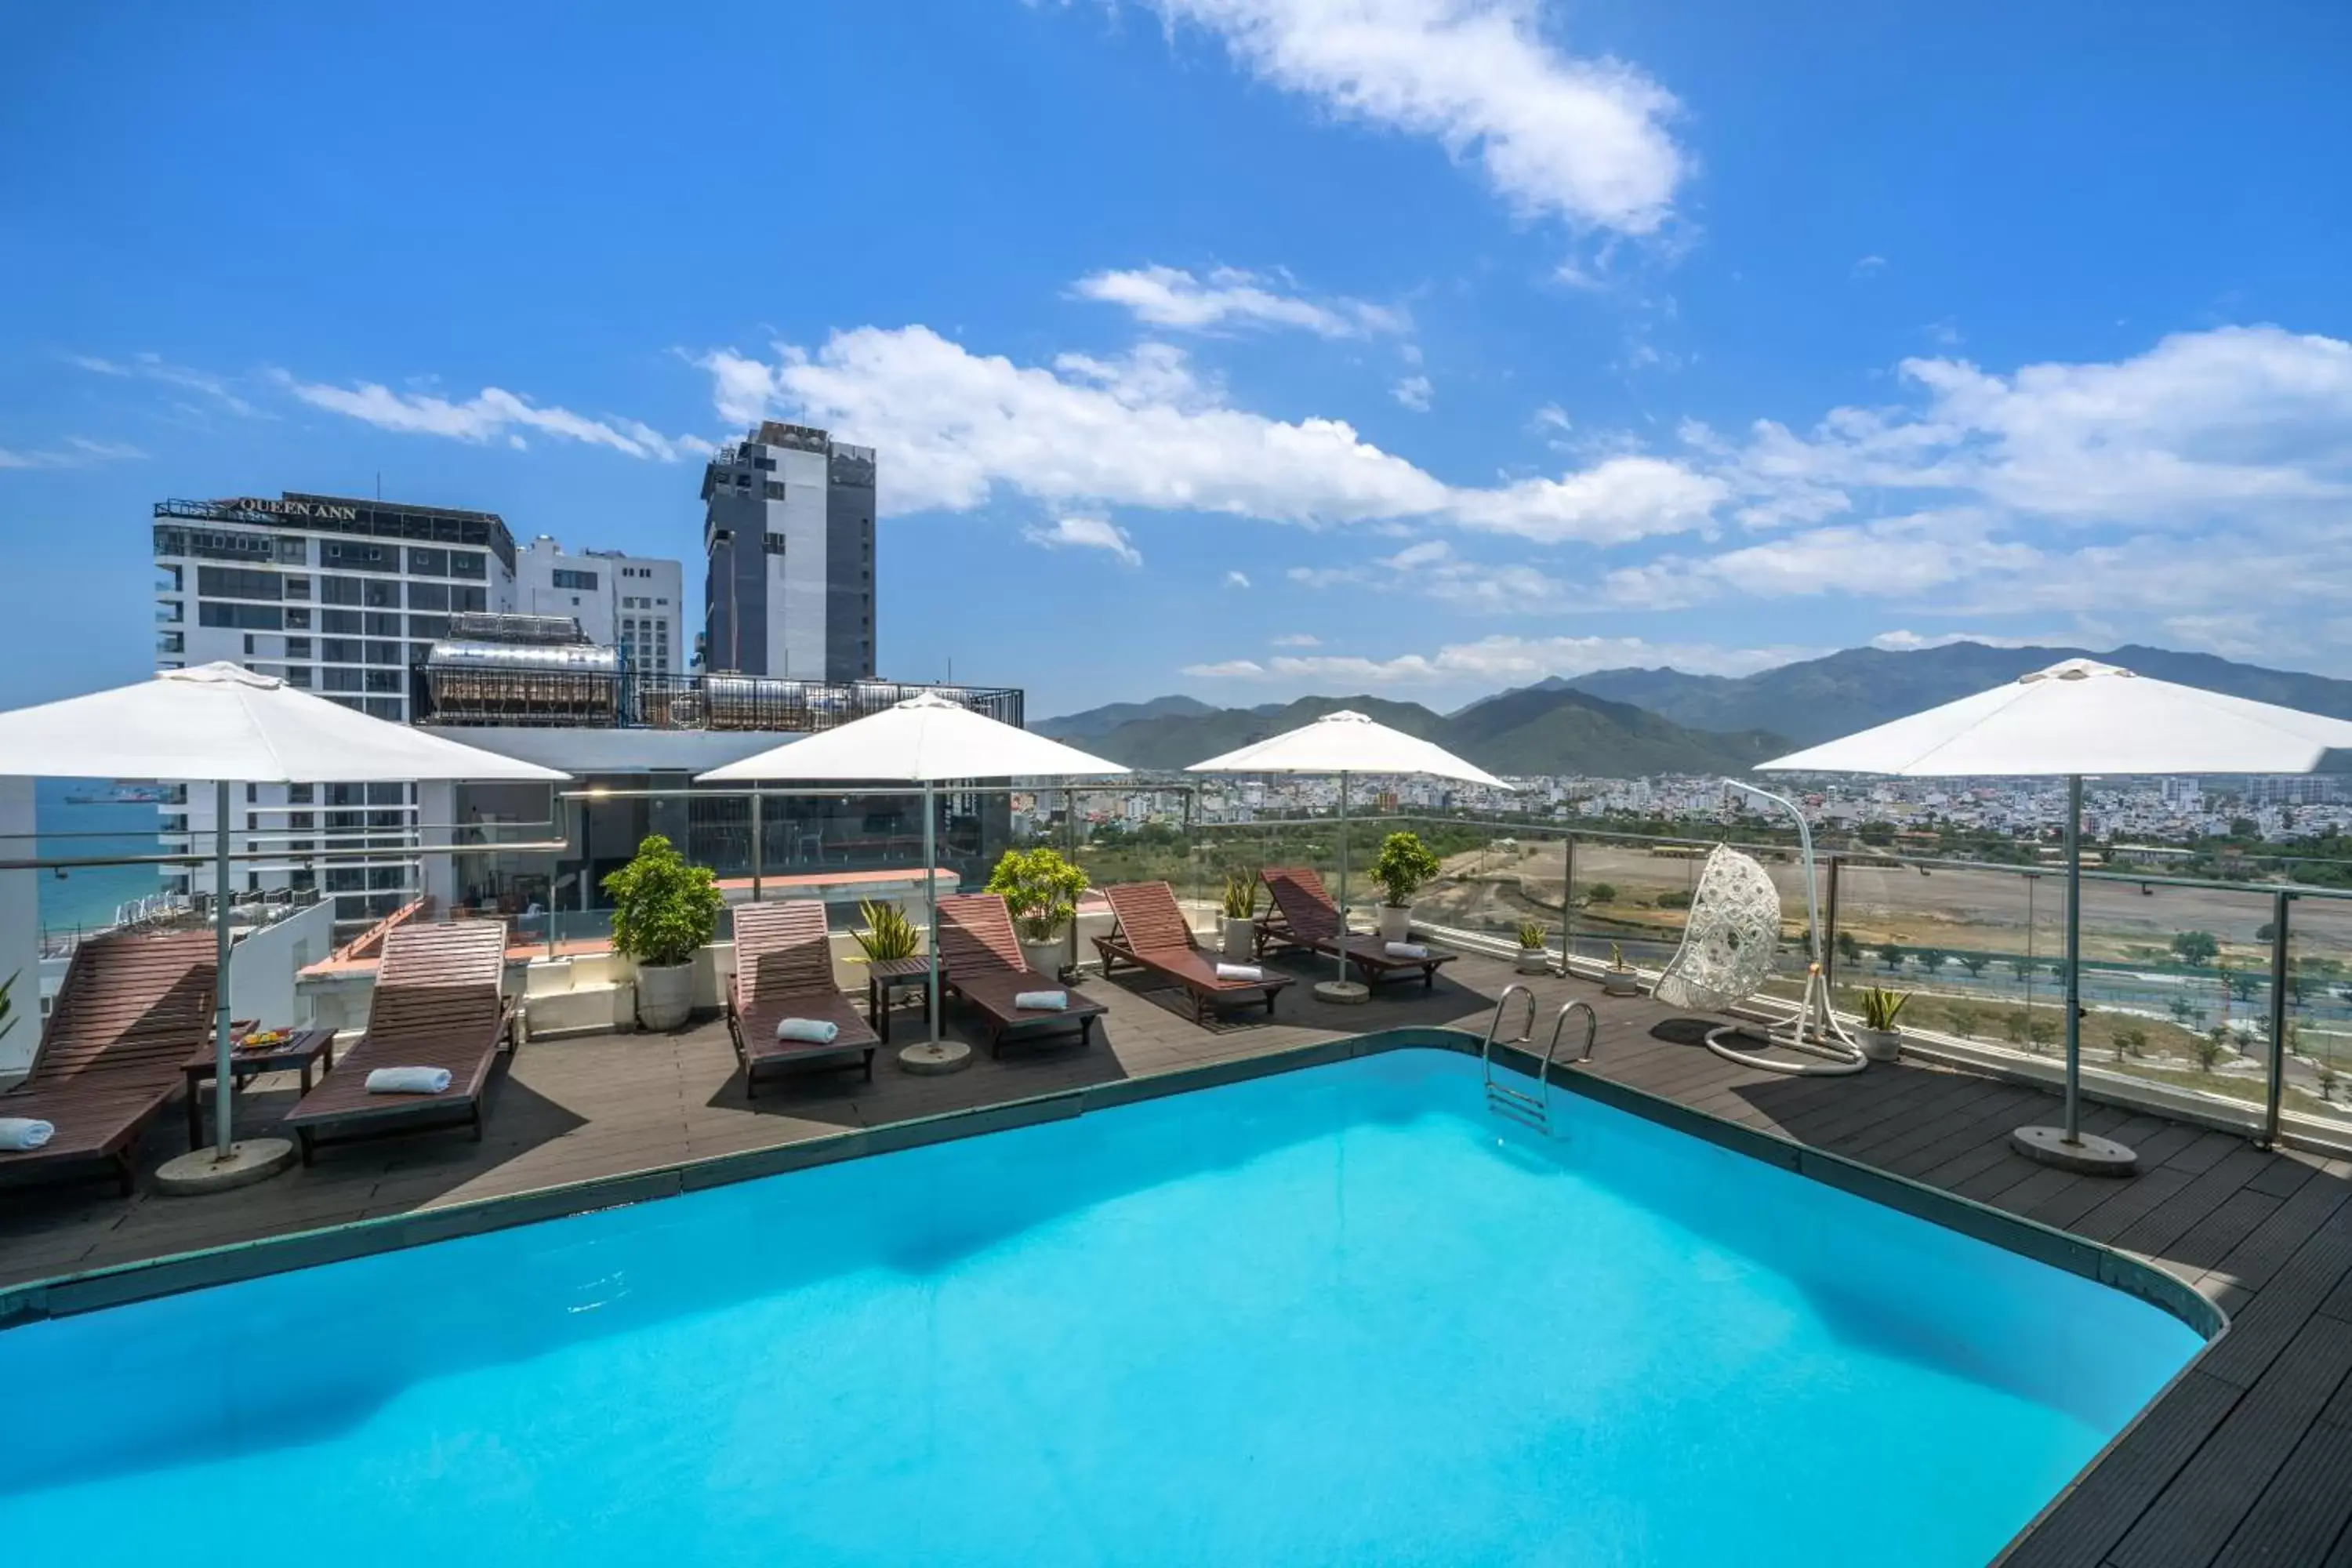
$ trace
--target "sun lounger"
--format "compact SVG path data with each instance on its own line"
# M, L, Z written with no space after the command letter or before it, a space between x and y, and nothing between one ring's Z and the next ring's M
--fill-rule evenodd
M1419 974L1426 988L1433 987L1436 970L1456 955L1433 952L1423 959L1391 955L1377 934L1343 933L1339 909L1311 867L1265 868L1260 874L1271 895L1274 908L1255 921L1257 952L1262 955L1273 947L1300 948L1328 956L1337 956L1344 935L1346 956L1370 987L1393 979Z
M207 930L159 934L118 933L85 941L73 952L26 1080L0 1099L0 1117L50 1121L56 1132L40 1149L0 1152L0 1178L39 1177L90 1165L113 1173L126 1197L132 1192L135 1147L147 1121L184 1086L184 1060L211 1034L216 994L215 935ZM23 983L16 1002L29 1014L34 987Z
M1261 980L1221 978L1216 959L1200 951L1171 889L1165 881L1109 886L1102 889L1117 921L1111 934L1094 938L1107 977L1123 963L1159 975L1183 987L1192 1000L1196 1022L1209 1024L1220 1003L1263 1002L1270 1017L1279 991L1295 981L1293 976L1268 972Z
M1076 1026L1081 1046L1089 1043L1095 1020L1106 1010L1102 1004L1067 991L1067 1006L1060 1011L1019 1008L1014 998L1022 992L1066 990L1055 977L1030 970L1025 962L1004 899L995 894L968 894L940 899L937 905L938 936L943 987L982 1014L992 1055L999 1055L1007 1038L1026 1039Z
M514 1005L502 995L507 928L495 919L398 927L384 938L365 1036L287 1116L308 1165L320 1145L467 1125L481 1139L488 1078L500 1045L510 1044ZM448 1087L437 1094L372 1093L365 1083L376 1068L446 1068L451 1076Z
M878 1037L835 983L824 905L814 900L799 900L741 905L734 912L735 969L729 994L728 1022L735 1051L745 1070L747 1098L754 1096L761 1074L827 1060L835 1067L862 1066L866 1080L871 1082ZM777 1026L789 1017L835 1024L837 1033L829 1043L778 1039Z

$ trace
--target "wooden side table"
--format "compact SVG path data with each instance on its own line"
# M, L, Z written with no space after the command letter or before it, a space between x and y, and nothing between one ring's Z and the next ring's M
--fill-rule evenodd
M272 1046L252 1048L236 1046L231 1054L233 1087L240 1091L250 1078L261 1073L299 1068L303 1094L313 1087L313 1066L317 1063L321 1072L333 1069L333 1029L314 1028L295 1031L286 1039ZM184 1062L190 1149L203 1147L203 1088L215 1081L217 1066L214 1048L208 1044Z
M930 964L929 957L919 955L898 959L868 962L868 1017L884 1045L889 1042L889 1012L894 990L910 986L928 996Z

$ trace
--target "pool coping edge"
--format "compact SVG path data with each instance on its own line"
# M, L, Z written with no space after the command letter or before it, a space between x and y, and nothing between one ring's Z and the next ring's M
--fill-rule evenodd
M584 1181L459 1202L0 1286L0 1331L240 1280L625 1205L864 1157L1071 1118L1151 1100L1408 1048L1439 1048L1476 1057L1481 1041L1465 1030L1412 1025L1129 1078ZM1551 1086L2139 1298L2185 1323L2210 1346L2229 1326L2223 1310L2188 1284L2149 1262L2031 1219L1558 1062L1548 1074ZM1496 1046L1498 1062L1533 1077L1538 1059L1515 1047Z

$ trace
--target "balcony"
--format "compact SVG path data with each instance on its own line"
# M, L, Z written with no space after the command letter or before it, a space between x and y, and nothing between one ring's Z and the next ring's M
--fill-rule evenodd
M415 673L412 721L424 725L805 733L826 730L885 710L920 692L936 692L981 714L1016 726L1024 722L1021 689L872 681L833 683L724 674L686 675L646 673L588 662L585 648L499 648L501 659L443 663L437 655Z

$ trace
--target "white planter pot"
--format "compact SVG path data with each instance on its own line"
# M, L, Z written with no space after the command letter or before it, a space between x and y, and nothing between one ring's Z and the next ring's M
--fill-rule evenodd
M1030 968L1043 973L1058 976L1068 959L1067 941L1058 938L1048 942L1033 942L1024 938L1021 942L1022 950Z
M1548 949L1538 947L1519 949L1517 961L1517 972L1525 974L1540 974L1548 972L1549 965L1549 953Z
M1631 970L1604 970L1602 977L1604 994L1612 996L1633 996L1640 994L1637 975Z
M1410 940L1410 907L1382 904L1379 910L1379 934L1384 942L1402 942Z
M1222 931L1222 954L1227 961L1241 963L1255 962L1255 922L1249 918L1221 917Z
M1878 1030L1862 1028L1855 1031L1865 1058L1874 1061L1890 1062L1898 1059L1901 1054L1901 1030Z
M690 963L674 965L636 964L636 1012L640 1026L649 1030L674 1030L686 1023L690 1014L693 997L694 965Z

